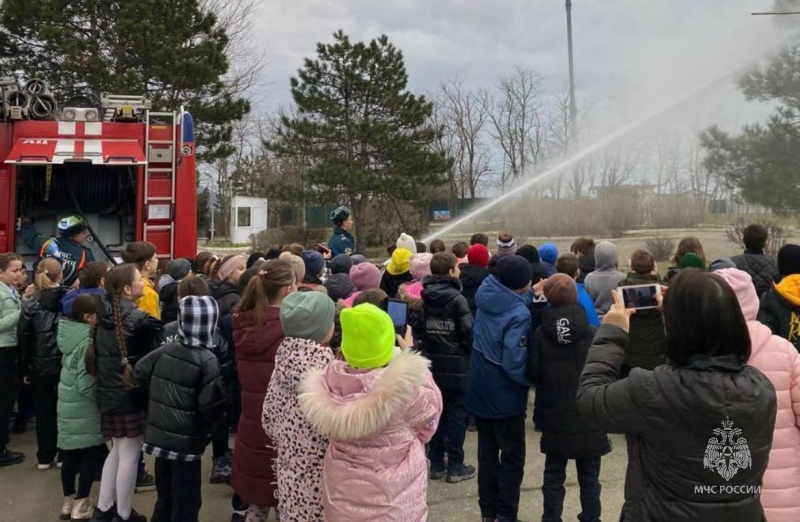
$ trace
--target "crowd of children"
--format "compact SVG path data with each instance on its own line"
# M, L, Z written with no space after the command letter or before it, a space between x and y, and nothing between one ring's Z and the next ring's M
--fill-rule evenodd
M764 451L780 454L782 461L764 464L762 504L769 521L800 520L800 503L790 491L800 491L800 414L800 371L800 246L784 245L775 261L763 253L767 232L756 224L744 230L745 254L708 263L699 240L685 237L663 281L652 253L640 248L630 253L628 274L622 272L615 244L581 237L561 256L554 244L518 245L512 233L500 232L491 255L488 235L477 234L448 248L438 239L425 246L404 232L387 250L387 262L377 265L356 252L349 210L340 206L331 217L337 227L330 253L293 244L249 256L200 253L196 258L161 261L153 243L126 243L119 266L97 261L69 265L71 281L65 281L64 262L43 252L28 286L22 257L13 253L0 254L0 468L21 463L25 456L9 449L9 429L19 383L31 385L39 470L60 466L63 495L60 520L146 521L134 508L134 493L143 471L142 453L154 456L157 500L151 521L197 522L201 506L201 461L207 445L212 445L213 466L210 481L231 487L232 521L262 522L272 514L284 522L426 520L428 480L456 483L477 477L478 501L484 522L516 522L526 459L526 420L530 388L535 388L534 422L544 456L542 521L562 520L567 462L576 461L582 521L600 521L600 460L612 449L606 431L632 434L607 397L601 403L588 399L627 382L631 387L676 361L675 339L690 335L678 330L667 306L631 312L619 303L619 286L668 283L680 295L681 281L699 277L693 286L717 285L736 297L753 346L749 364L765 372L774 386L780 414ZM621 356L612 360L616 372L601 393L587 374L624 334ZM639 515L658 502L627 491L625 512ZM407 329L399 329L386 310L391 299L407 303ZM477 432L478 450L472 465L463 445L471 422ZM717 521L714 505L744 501L731 498L690 507ZM92 483L101 476L96 505L90 498ZM648 436L640 433L628 443L634 449ZM631 396L631 410L648 408Z

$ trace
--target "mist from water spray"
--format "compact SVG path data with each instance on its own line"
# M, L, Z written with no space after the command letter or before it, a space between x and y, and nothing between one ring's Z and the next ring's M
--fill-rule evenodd
M519 185L496 197L422 239L426 243L451 231L497 205L517 195L521 192L551 177L564 171L596 153L605 149L635 131L644 127L648 124L656 121L661 117L681 107L717 85L730 79L741 71L742 67L737 68L722 75L680 99L642 117L629 124L609 133L603 138L589 145L552 167L541 173L533 175ZM781 46L798 37L799 33L795 33L777 43ZM774 52L774 44L770 50L763 53ZM758 59L748 61L754 63Z
M645 116L634 122L608 134L603 138L588 146L549 169L539 174L534 175L527 179L519 185L496 197L424 238L422 242L427 242L443 235L478 216L487 210L531 187L557 174L615 143L636 130L641 128L690 101L716 85L728 79L733 73L728 73L680 100Z

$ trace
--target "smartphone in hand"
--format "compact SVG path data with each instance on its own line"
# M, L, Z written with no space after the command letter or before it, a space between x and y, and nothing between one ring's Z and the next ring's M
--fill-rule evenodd
M654 309L658 307L657 296L661 295L661 285L657 283L651 284L624 286L618 289L622 297L625 308L630 309L642 310L649 309Z
M402 336L406 334L406 327L408 323L408 304L406 301L395 299L387 299L385 302L385 310L390 317L395 328L396 333Z

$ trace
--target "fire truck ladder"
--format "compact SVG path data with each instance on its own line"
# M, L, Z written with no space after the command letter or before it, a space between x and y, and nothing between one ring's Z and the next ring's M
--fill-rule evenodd
M178 112L152 112L148 110L145 117L145 140L147 152L147 163L145 167L144 194L145 213L143 231L143 240L154 242L158 248L158 258L172 258L175 245L174 217L175 205L178 135L179 130ZM170 128L170 140L151 139L151 119L158 119L156 126L164 124ZM165 252L162 247L164 234L169 233L169 251ZM155 241L160 236L163 240Z

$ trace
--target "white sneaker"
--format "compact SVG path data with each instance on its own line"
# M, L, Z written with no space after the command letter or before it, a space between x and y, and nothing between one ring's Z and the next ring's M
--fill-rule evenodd
M91 498L87 497L82 499L76 500L72 509L71 516L71 521L87 521L91 520L94 512L94 507Z
M52 463L41 463L37 464L37 470L38 470L42 471L51 469L53 465Z
M59 520L66 521L71 519L74 503L74 495L72 496L64 497L64 498L60 512Z

